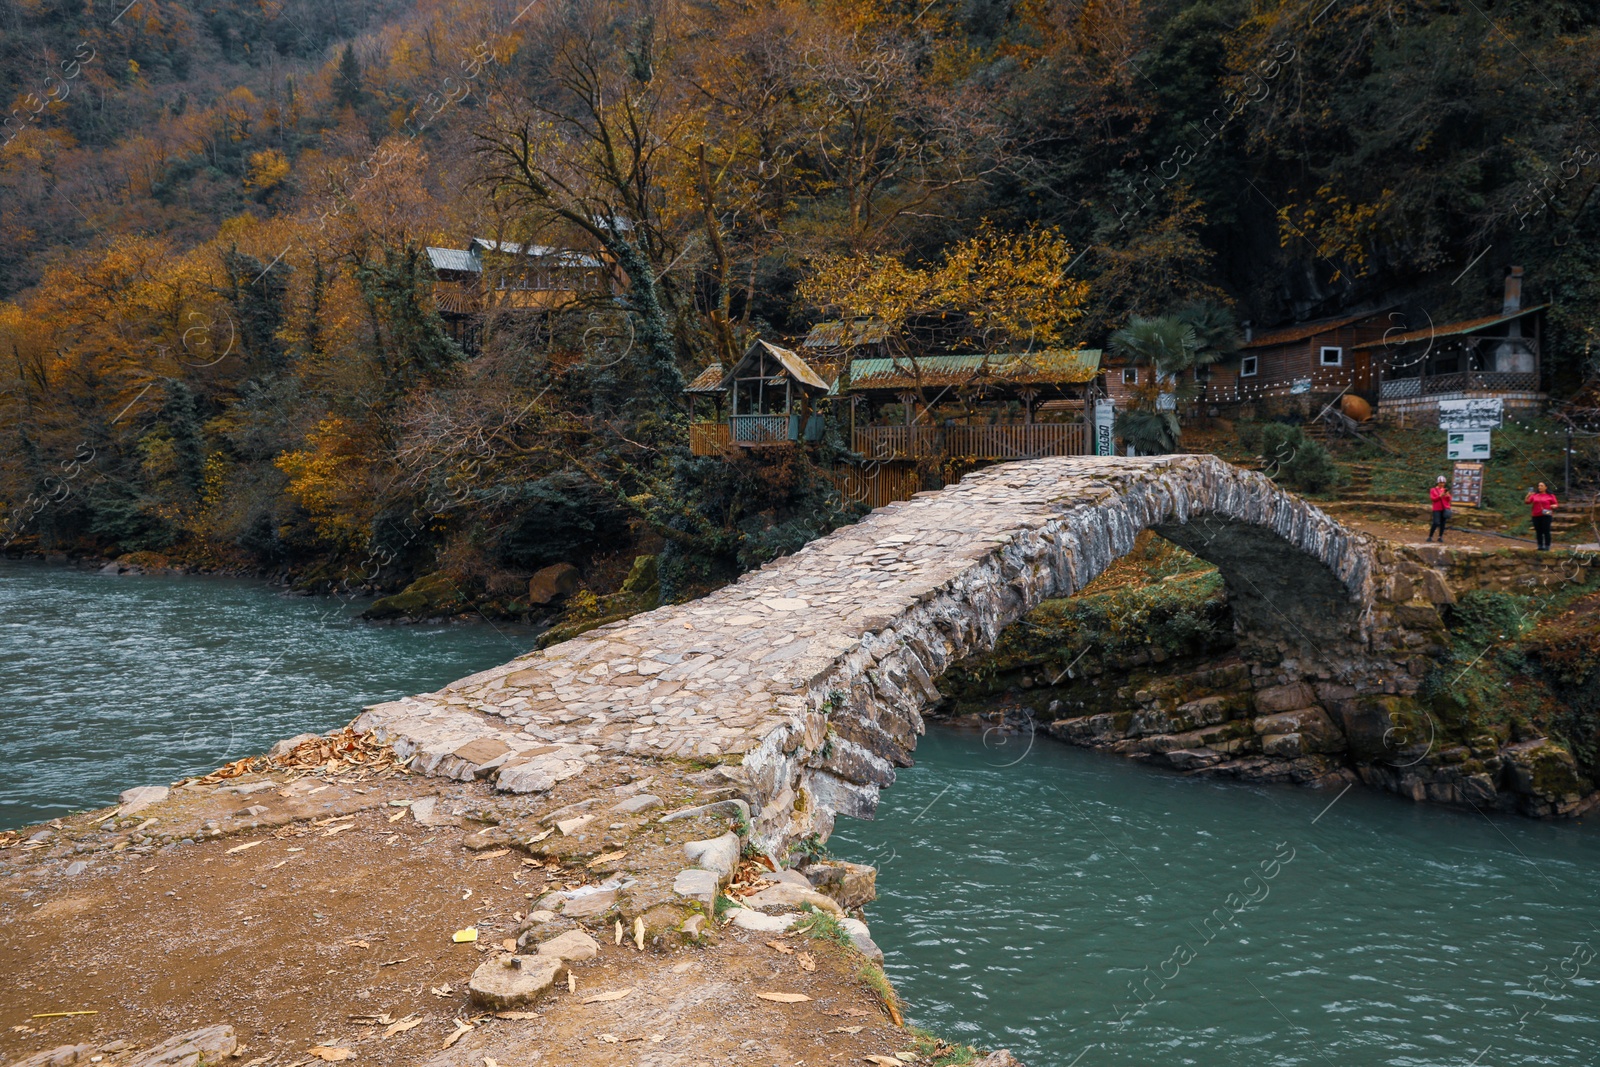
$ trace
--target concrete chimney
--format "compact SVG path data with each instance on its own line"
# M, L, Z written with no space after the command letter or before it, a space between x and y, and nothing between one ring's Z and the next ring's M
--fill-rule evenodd
M1512 266L1508 268L1504 283L1504 295L1502 313L1508 314L1520 311L1522 306L1522 284L1523 268L1519 266Z

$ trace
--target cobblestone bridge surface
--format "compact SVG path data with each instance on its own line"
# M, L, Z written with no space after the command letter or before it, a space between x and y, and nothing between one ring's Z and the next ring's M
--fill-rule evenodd
M453 683L440 691L370 707L354 725L390 741L422 772L459 779L490 778L506 793L540 793L613 754L742 761L757 842L770 848L831 827L835 814L867 816L922 732L921 710L940 698L933 682L950 663L991 648L1000 630L1044 599L1080 590L1150 527L1220 566L1243 634L1260 633L1251 663L1261 685L1317 684L1321 702L1414 691L1438 625L1438 575L1363 534L1354 533L1262 476L1202 455L1139 459L1070 457L1011 463L968 475L960 484L880 510L699 600L651 611Z

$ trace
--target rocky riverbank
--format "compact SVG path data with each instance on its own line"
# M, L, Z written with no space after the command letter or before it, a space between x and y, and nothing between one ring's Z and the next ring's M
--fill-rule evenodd
M624 757L587 760L583 772L537 797L500 794L469 773L461 781L410 774L392 749L349 732L287 741L272 753L175 786L130 789L119 806L0 836L0 969L9 992L0 1017L0 1064L95 1063L132 1067L224 1061L275 1067L342 1060L442 1067L491 1064L682 1064L830 1062L965 1063L970 1052L908 1031L862 915L874 894L875 871L802 851L766 858L750 849L747 787L737 767Z
M1289 644L1236 630L1224 584L1213 568L1148 535L1139 548L1075 598L1047 601L1000 638L995 654L962 664L940 682L948 697L933 718L1043 732L1071 744L1102 749L1188 775L1330 785L1357 780L1412 799L1543 817L1577 816L1600 804L1594 755L1595 721L1583 706L1591 664L1584 659L1576 672L1544 670L1553 631L1566 635L1565 649L1600 643L1595 560L1587 555L1552 556L1516 550L1404 547L1387 591L1407 614L1428 673L1400 691L1365 695L1333 680L1297 676ZM979 714L972 709L997 704L1006 710Z

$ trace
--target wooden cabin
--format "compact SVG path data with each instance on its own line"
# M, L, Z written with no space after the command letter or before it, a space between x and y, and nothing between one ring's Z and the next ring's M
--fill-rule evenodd
M822 421L814 405L829 393L829 384L796 352L757 339L730 369L715 363L701 372L684 388L692 404L708 399L715 409L709 419L702 413L691 413L691 453L699 455L721 454L729 447L757 447L821 439Z
M1321 406L1342 392L1354 393L1372 401L1375 397L1375 378L1366 344L1380 340L1393 323L1388 308L1293 324L1261 332L1248 329L1236 358L1201 370L1200 395L1204 403L1221 406L1268 401L1287 407Z
M851 360L836 386L838 394L852 398L851 449L869 458L914 460L947 457L989 461L1049 455L1078 455L1085 451L1084 406L1099 372L1100 350L1078 349L1016 353L859 358Z
M603 254L547 245L528 244L477 237L464 249L429 247L425 249L435 276L433 291L435 305L451 334L470 354L476 353L481 335L481 315L491 311L556 311L580 306L621 289L623 276Z
M1378 365L1377 416L1381 421L1403 424L1437 422L1440 400L1499 399L1506 413L1536 414L1549 398L1543 387L1541 360L1542 321L1549 304L1522 307L1522 267L1512 266L1506 276L1500 313L1462 321L1434 324L1361 345L1360 350Z

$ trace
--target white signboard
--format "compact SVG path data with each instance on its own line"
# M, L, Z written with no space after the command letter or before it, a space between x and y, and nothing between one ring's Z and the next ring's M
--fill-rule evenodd
M1094 407L1093 424L1094 437L1093 454L1099 456L1114 456L1114 403L1108 399L1096 400Z
M1503 424L1503 400L1499 398L1474 398L1476 399L1439 400L1439 428L1447 432L1462 431L1484 431L1501 428Z
M1484 460L1491 457L1491 434L1489 430L1466 430L1447 433L1447 458L1453 460Z

